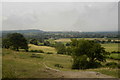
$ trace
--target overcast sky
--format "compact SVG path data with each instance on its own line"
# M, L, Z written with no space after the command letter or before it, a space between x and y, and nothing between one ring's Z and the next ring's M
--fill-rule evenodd
M114 31L118 30L118 7L117 2L97 2L99 3L91 2L4 2L2 5L2 28L3 30L7 30L30 29L38 29L46 31Z

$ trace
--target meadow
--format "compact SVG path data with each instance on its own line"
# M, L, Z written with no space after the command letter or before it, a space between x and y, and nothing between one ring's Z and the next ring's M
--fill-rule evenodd
M103 67L94 69L80 70L75 70L71 69L72 61L72 57L68 55L55 54L57 53L54 47L42 46L38 46L30 44L29 43L30 49L28 50L43 50L44 52L45 53L31 52L27 52L19 51L19 52L7 49L3 49L2 56L3 54L3 78L9 77L12 78L45 78L71 78L69 77L73 78L78 77L83 78L87 77L90 78L102 78L119 77L118 74L118 70L120 69L115 68ZM117 50L116 44L105 44L101 46L104 46L105 48L105 49L111 52L111 48L113 50ZM102 64L105 64L109 62L114 62L118 63L118 60L108 59L106 60L108 61ZM52 52L54 54L45 54L48 52ZM113 54L109 56L115 56ZM99 75L95 75L98 73L100 73ZM83 73L85 75L82 75ZM80 74L81 72L82 74ZM114 46L111 46L112 45Z

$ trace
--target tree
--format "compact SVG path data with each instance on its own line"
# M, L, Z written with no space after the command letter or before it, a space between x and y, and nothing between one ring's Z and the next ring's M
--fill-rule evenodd
M7 48L8 49L9 48L11 44L8 38L4 38L3 40L2 38L2 46L3 48Z
M50 42L48 41L44 41L44 46L50 46Z
M30 42L30 44L38 45L38 41L35 39L31 39Z
M56 43L55 47L57 51L58 54L65 54L66 53L66 49L65 45L59 42L57 43Z
M90 68L97 67L101 64L97 62L101 62L105 61L106 57L104 56L109 53L108 52L107 53L103 47L102 48L100 44L95 42L96 41L83 40L71 39L72 43L71 41L71 48L73 60L73 64L72 68L81 69Z
M8 40L5 40L4 44L6 42L11 44L5 44L15 50L19 51L19 49L26 49L24 50L28 51L28 45L27 41L23 35L19 33L11 33L13 34L8 34L7 39Z

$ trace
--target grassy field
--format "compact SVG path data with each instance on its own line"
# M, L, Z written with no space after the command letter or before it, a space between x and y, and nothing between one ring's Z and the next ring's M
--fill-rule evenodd
M109 56L109 58L113 59L120 60L120 54L116 53L111 53Z
M105 49L106 51L110 52L114 51L118 51L118 44L116 43L109 43L107 44L101 44Z
M71 42L70 38L63 38L55 40L57 42Z
M117 69L103 68L92 69L86 70L72 70L71 68L72 64L72 60L71 56L66 55L52 54L40 53L24 52L18 52L10 50L4 49L3 50L3 77L9 77L16 78L14 77L21 78L51 78L49 77L55 78L59 78L64 76L60 76L62 75L55 72L48 70L46 70L45 65L49 66L48 67L62 71L73 71L71 72L76 71L74 72L83 71L94 71L98 72L115 77L118 77ZM31 50L37 50L35 49L39 50L39 49L44 51L45 52L50 52L50 51L54 53L56 53L56 51L53 47L41 46L30 45L32 44L28 45L31 46L30 49ZM117 62L117 60L114 60L111 59L107 60L107 62ZM59 65L62 67L57 66L55 65ZM66 76L69 77L71 76Z
M70 38L63 38L55 40L57 42L71 42ZM76 38L79 39L92 40L96 40L94 39L101 40L107 40L104 38Z
M42 46L38 46L31 44L29 44L29 48L30 46L29 50L43 50L45 52L49 52L56 53L56 49L54 47Z

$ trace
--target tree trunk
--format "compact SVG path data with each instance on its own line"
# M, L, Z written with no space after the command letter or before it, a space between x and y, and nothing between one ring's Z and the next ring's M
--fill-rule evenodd
M19 51L19 48L17 46L16 50Z

